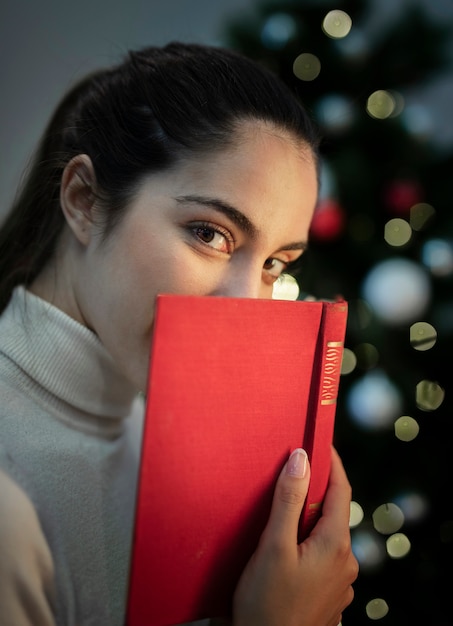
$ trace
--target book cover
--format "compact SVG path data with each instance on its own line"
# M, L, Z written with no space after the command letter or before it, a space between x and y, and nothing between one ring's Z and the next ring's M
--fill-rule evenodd
M330 454L348 305L344 302L257 300L253 299L162 295L157 300L146 403L146 410L131 567L127 617L127 626L165 626L204 618L229 615L233 591L243 569L255 549L268 518L275 482L292 449L302 446L307 450L311 464L311 482L300 524L300 540L307 535L320 515L330 469Z

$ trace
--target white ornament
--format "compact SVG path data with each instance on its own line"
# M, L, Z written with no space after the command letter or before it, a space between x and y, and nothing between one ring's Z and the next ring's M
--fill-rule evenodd
M404 258L394 257L378 264L370 271L363 284L362 290L363 296L378 317L389 324L397 325L417 320L426 309L431 299L431 284L427 273L422 266L410 260Z
M383 371L379 370L373 370L360 378L351 386L347 398L347 408L350 416L357 424L367 429L386 429L392 427L395 420L396 416L400 415L402 407L402 400L400 392Z

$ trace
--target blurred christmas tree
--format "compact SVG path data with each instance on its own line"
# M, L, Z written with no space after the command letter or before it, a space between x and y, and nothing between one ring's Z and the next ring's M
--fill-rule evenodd
M343 624L363 624L381 617L382 623L396 625L415 623L443 626L452 623L449 592L452 586L450 570L453 557L453 515L450 494L453 407L449 385L449 358L453 353L453 216L450 188L453 175L453 149L442 149L433 141L428 110L418 103L406 104L406 94L431 82L450 64L447 44L453 43L453 23L438 23L414 2L406 4L403 14L369 37L371 13L366 0L308 0L257 2L254 13L240 16L226 27L225 43L272 68L295 92L319 124L323 136L321 197L312 226L311 245L299 283L305 294L328 299L341 293L350 303L344 367L338 407L336 442L348 470L359 517L352 531L354 549L361 565L355 600L344 616Z

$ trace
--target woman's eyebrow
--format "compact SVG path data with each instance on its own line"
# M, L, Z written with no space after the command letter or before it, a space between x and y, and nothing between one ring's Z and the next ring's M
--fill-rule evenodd
M224 201L216 198L194 195L184 195L175 197L175 201L182 203L194 203L203 205L211 208L224 214L244 232L252 239L256 239L259 235L259 231L257 227L240 211ZM305 251L308 246L307 240L289 243L280 247L276 252L295 250L300 250Z
M210 207L211 208L224 214L245 233L252 239L256 239L259 233L257 227L240 211L224 201L216 198L200 196L198 195L183 195L175 198L176 202L187 203L195 203Z
M300 242L295 242L284 245L279 248L276 252L286 251L297 250L306 251L308 247L308 242L306 241L298 241Z

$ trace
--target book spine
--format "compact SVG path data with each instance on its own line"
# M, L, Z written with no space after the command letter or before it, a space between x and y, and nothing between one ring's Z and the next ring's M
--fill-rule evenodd
M311 471L310 485L301 518L300 526L299 539L303 540L311 531L321 515L322 511L322 503L328 486L331 462L331 445L333 441L336 409L339 388L346 327L347 311L347 303L343 301L324 303L314 370L316 377L311 387L306 430L303 445L307 452L310 461Z

